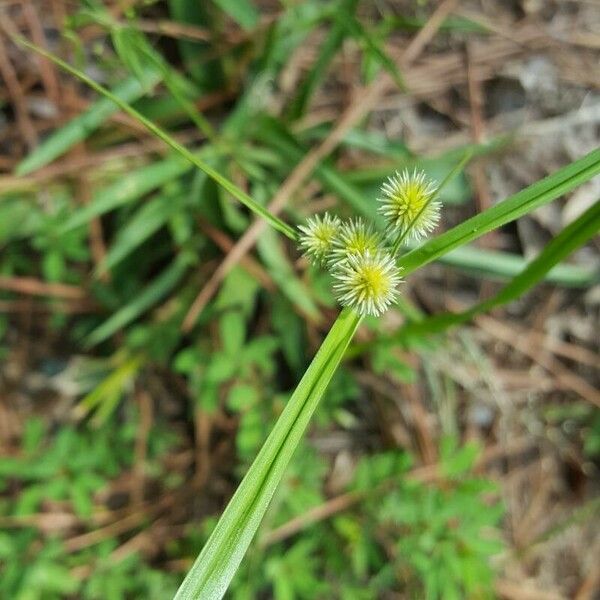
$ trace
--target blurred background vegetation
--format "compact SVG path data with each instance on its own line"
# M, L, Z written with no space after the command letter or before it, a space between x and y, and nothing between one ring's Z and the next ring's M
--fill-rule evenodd
M3 0L0 14L0 597L13 600L171 598L337 313L326 274L309 267L292 244L259 222L203 173L195 170L113 105L10 39L17 32L66 59L127 101L249 194L293 224L324 210L373 218L380 182L398 169L418 167L440 181L468 149L475 155L467 170L443 190L443 229L460 222L598 146L600 115L600 13L591 1L528 0L510 2L399 0L145 0ZM431 265L406 281L400 305L381 319L368 318L330 387L230 591L231 599L425 598L592 599L598 587L600 423L598 380L599 250L597 238L550 272L543 286L467 326L436 336L426 328L401 329L402 323L448 309L459 311L492 295L558 232L600 198L599 179Z

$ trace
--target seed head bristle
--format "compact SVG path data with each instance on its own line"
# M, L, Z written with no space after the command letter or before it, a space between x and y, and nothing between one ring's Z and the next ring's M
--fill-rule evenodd
M299 245L305 256L317 264L323 264L332 250L334 242L338 235L341 223L339 218L326 213L322 216L316 215L308 219L305 225L301 225L298 227L301 233L299 240Z
M412 174L405 170L401 173L397 172L382 184L379 211L386 219L388 226L388 232L395 233L417 240L425 236L433 230L439 223L441 203L435 197L437 189L424 173L415 170Z
M396 288L401 281L400 273L392 256L386 251L379 249L374 252L368 250L363 253L352 254L332 267L332 275L335 280L333 287L335 296L342 306L347 306L352 308L362 315L370 315L379 316L389 308L396 300L398 292Z
M333 266L338 262L345 259L349 256L355 254L363 254L368 251L373 255L382 246L382 239L380 235L374 231L373 227L365 223L362 218L359 217L348 221L341 224L338 234L334 240L333 247L329 260L329 264Z

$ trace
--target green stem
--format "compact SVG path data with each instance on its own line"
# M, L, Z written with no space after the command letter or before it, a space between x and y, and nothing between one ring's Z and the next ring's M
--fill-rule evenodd
M55 55L33 44L24 38L15 36L14 41L28 48L52 61L58 66L119 106L122 110L141 123L149 131L160 139L191 163L204 172L248 208L266 220L269 224L292 240L297 241L297 234L294 228L270 213L267 209L257 202L209 165L201 160L167 133L128 104L79 70L73 67Z
M257 530L295 449L299 443L324 392L343 357L348 346L363 317L346 307L339 315L268 437L225 510L211 535L178 591L175 600L219 600L224 594Z

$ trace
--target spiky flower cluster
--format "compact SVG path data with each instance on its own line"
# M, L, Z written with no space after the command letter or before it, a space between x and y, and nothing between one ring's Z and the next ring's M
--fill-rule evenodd
M322 218L318 215L308 219L305 225L298 226L302 234L300 237L300 246L306 256L313 260L317 264L323 264L333 249L333 245L339 234L341 226L341 222L339 218L325 213Z
M397 287L401 281L400 272L390 252L378 249L373 252L368 250L363 254L350 254L347 259L340 262L332 271L332 275L336 281L332 287L340 305L354 307L361 315L373 315L378 316L386 311L397 299Z
M382 185L379 212L387 219L389 231L399 232L403 236L417 240L427 235L437 226L440 216L441 203L435 198L437 188L426 176L423 172L417 172L415 169L411 175L407 170L401 173L397 172Z
M330 255L328 261L333 265L346 258L351 255L361 255L367 252L374 254L382 246L382 239L380 235L376 233L371 225L367 224L360 218L349 220L340 227L338 234L334 239Z
M387 246L383 237L360 217L343 222L337 217L325 213L322 217L316 216L308 219L305 225L300 226L300 246L304 253L313 263L326 266L334 280L333 291L340 305L352 308L362 315L380 316L397 300L397 287L401 281L400 270L396 264L394 253ZM411 175L407 172L396 175L383 184L380 211L387 220L387 236L396 236L394 249L408 236L418 239L433 229L438 222L440 204L435 198L436 188L423 174L415 172Z

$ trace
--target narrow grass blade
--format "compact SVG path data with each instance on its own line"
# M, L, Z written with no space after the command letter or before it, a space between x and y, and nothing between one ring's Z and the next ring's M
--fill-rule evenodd
M504 279L516 276L527 266L526 260L519 255L469 246L462 246L445 255L439 259L441 263L489 278ZM558 264L547 273L544 281L566 287L586 287L594 283L597 278L597 272L584 266L568 264Z
M183 203L183 199L165 195L159 195L142 204L118 232L115 239L106 255L98 267L97 273L101 274L112 269L120 262L166 224L172 215L181 210Z
M190 265L189 257L181 255L129 303L115 312L104 322L90 333L86 341L86 346L91 347L103 341L134 320L163 298L178 284Z
M96 191L93 196L91 202L80 209L74 211L61 227L63 233L86 224L94 218L102 215L139 198L185 173L191 168L188 162L177 156L150 164L129 172L125 179L121 178L114 182Z
M353 36L364 41L365 44L371 52L375 59L390 75L400 90L406 91L407 87L403 78L395 62L386 52L383 46L376 37L371 34L358 20L340 11L336 17Z
M217 600L223 597L265 513L287 465L307 426L316 407L344 354L361 320L360 316L345 308L334 324L260 451L225 510L205 546L178 591L175 600Z
M77 415L80 419L92 411L100 409L107 416L110 414L127 388L132 382L142 366L144 361L142 355L136 355L127 358L123 361L100 382L94 389L81 399L76 408Z
M211 125L189 98L196 92L193 86L168 64L163 57L150 43L144 34L133 26L118 24L113 19L109 18L105 20L105 25L110 29L114 47L123 63L127 65L130 70L139 77L147 67L146 63L152 69L160 73L162 80L175 100L191 120L208 139L214 139L215 133Z
M294 120L303 115L310 100L317 87L324 77L333 59L339 50L346 36L346 27L342 22L336 19L325 40L319 49L318 56L314 64L299 87L298 91L291 103L288 112L290 119ZM347 14L349 19L354 15L358 0L341 0L338 5L336 13L341 14Z
M273 230L266 230L257 241L257 250L269 273L281 290L284 296L306 317L314 323L321 322L320 312L305 284L299 279L283 249L281 239Z
M47 138L16 167L15 174L21 176L28 174L48 164L66 152L73 146L85 139L113 114L119 110L113 101L102 97L83 113L69 122ZM132 103L160 81L159 71L147 69L143 80L133 77L126 80L117 86L111 94L123 102Z
M250 30L258 24L259 18L259 14L257 10L250 0L213 0L214 3L246 30Z
M485 211L475 216L400 258L398 265L403 268L403 276L407 275L426 264L465 244L534 210L540 206L557 198L600 173L600 148L580 159Z
M203 91L211 91L221 88L225 81L222 63L220 57L209 58L208 55L211 51L212 45L207 41L193 41L185 39L177 39L177 45L187 72L188 76L198 84ZM213 22L210 2L191 2L187 0L168 0L167 2L172 21L205 29L210 32L218 30Z
M145 117L126 102L116 96L108 90L80 71L53 54L31 43L23 38L17 38L16 41L50 60L67 72L74 76L116 104L125 112L142 124L151 133L162 140L179 154L201 170L243 204L259 216L263 217L269 224L292 240L296 240L297 236L296 232L291 226L274 216L265 208L209 165L203 161L173 138L166 132Z
M576 220L568 226L544 248L542 252L518 275L509 282L499 293L488 299L461 313L444 313L430 317L418 322L409 324L404 327L393 337L439 333L451 327L468 321L478 315L498 307L518 298L542 280L550 270L572 252L598 233L600 229L600 200Z

